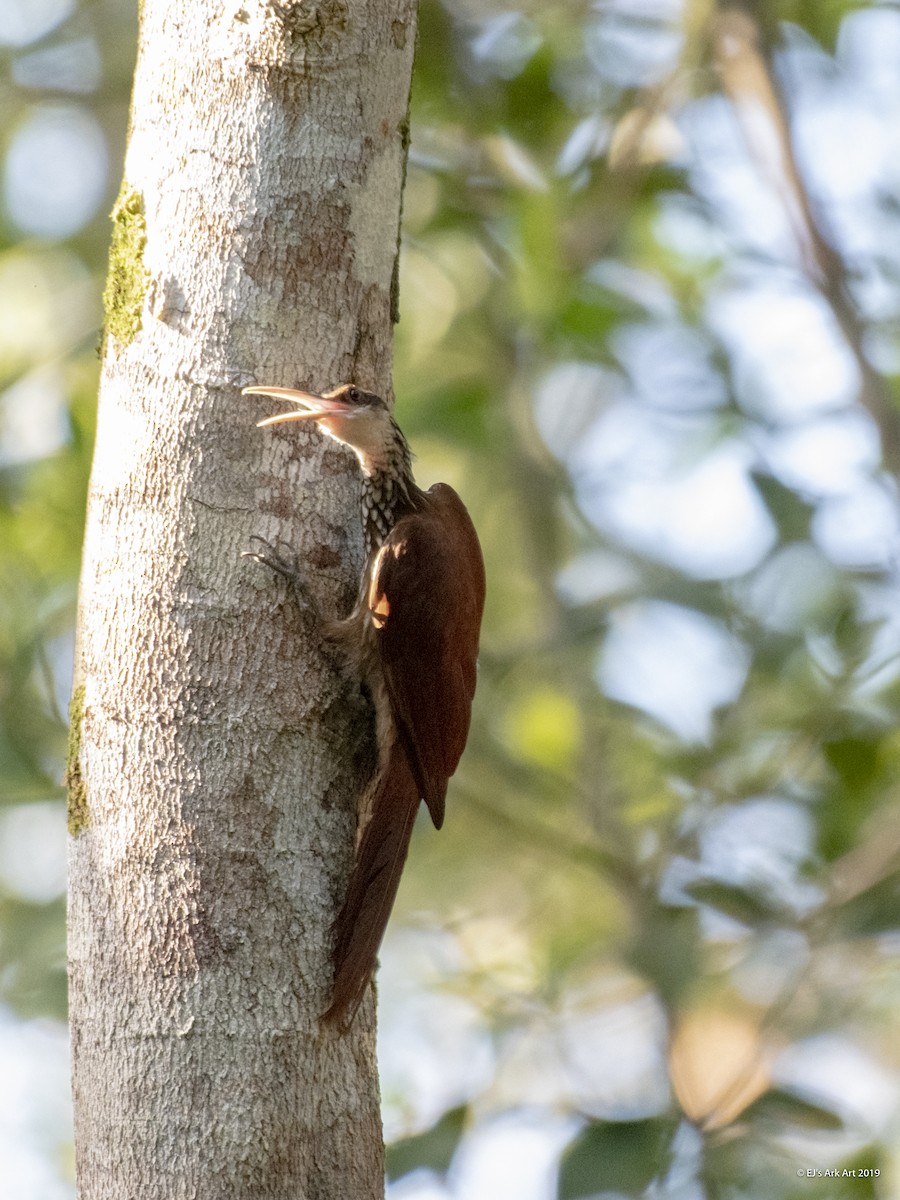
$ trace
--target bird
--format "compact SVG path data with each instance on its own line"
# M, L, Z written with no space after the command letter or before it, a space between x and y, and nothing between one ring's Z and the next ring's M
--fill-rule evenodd
M347 1030L353 1021L376 968L378 951L392 910L420 802L424 801L435 828L443 826L448 782L456 770L468 739L485 594L485 568L479 540L469 513L453 487L441 482L423 491L414 480L410 448L383 397L349 382L322 393L282 387L256 386L243 388L244 394L264 396L292 403L294 408L257 422L260 427L311 420L321 432L352 450L359 465L361 514L366 555L355 606L346 618L325 617L311 599L299 562L264 541L248 555L292 579L316 610L324 638L340 646L368 692L374 708L377 766L360 799L358 844L347 890L333 926L333 978L330 1003L321 1020Z

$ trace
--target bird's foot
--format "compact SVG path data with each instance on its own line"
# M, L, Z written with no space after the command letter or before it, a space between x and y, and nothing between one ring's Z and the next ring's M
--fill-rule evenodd
M307 579L300 566L299 558L289 543L279 539L273 544L254 534L250 539L251 543L256 543L260 549L249 549L243 552L241 556L258 562L286 578L293 586L304 603L319 615L318 606L309 589Z
M298 557L288 542L278 539L275 543L271 543L259 536L253 535L249 539L251 543L256 543L260 546L260 550L245 550L241 556L252 559L266 566L294 582L302 579ZM286 553L280 553L283 547Z

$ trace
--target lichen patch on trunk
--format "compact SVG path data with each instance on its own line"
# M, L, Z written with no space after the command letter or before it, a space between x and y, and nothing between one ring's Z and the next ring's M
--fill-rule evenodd
M142 195L124 181L111 215L113 226L107 281L103 296L104 316L104 336L113 335L122 345L129 345L141 327L143 304L149 280L143 261L143 255L146 242L146 225Z
M86 829L89 823L89 813L87 791L80 766L81 732L84 712L85 686L80 685L74 690L70 706L70 719L66 766L64 780L68 795L68 830L71 836L76 837Z

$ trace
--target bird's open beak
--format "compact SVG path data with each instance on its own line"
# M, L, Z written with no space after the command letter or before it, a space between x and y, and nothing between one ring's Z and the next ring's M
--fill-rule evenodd
M261 427L280 423L342 415L352 410L350 405L327 394L320 395L300 390L273 386L252 386L242 389L242 394L262 395L284 400L302 407L299 411L290 411L272 416L258 422L256 426Z

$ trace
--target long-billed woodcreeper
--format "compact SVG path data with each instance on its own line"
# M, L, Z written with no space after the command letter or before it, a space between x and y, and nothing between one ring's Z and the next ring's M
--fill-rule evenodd
M324 636L340 645L369 691L375 710L377 768L360 805L360 814L370 814L362 832L347 892L335 923L333 991L324 1021L349 1025L366 991L394 901L420 800L425 802L436 829L442 827L448 781L456 769L467 740L476 681L476 662L485 592L484 566L478 538L467 510L453 488L441 482L424 491L414 483L409 446L383 398L348 383L323 394L261 385L243 391L292 402L298 408L260 421L260 426L306 419L354 451L361 469L361 506L367 556L356 605L345 619L320 619ZM264 542L261 551L251 556L292 578L307 596L301 571Z

